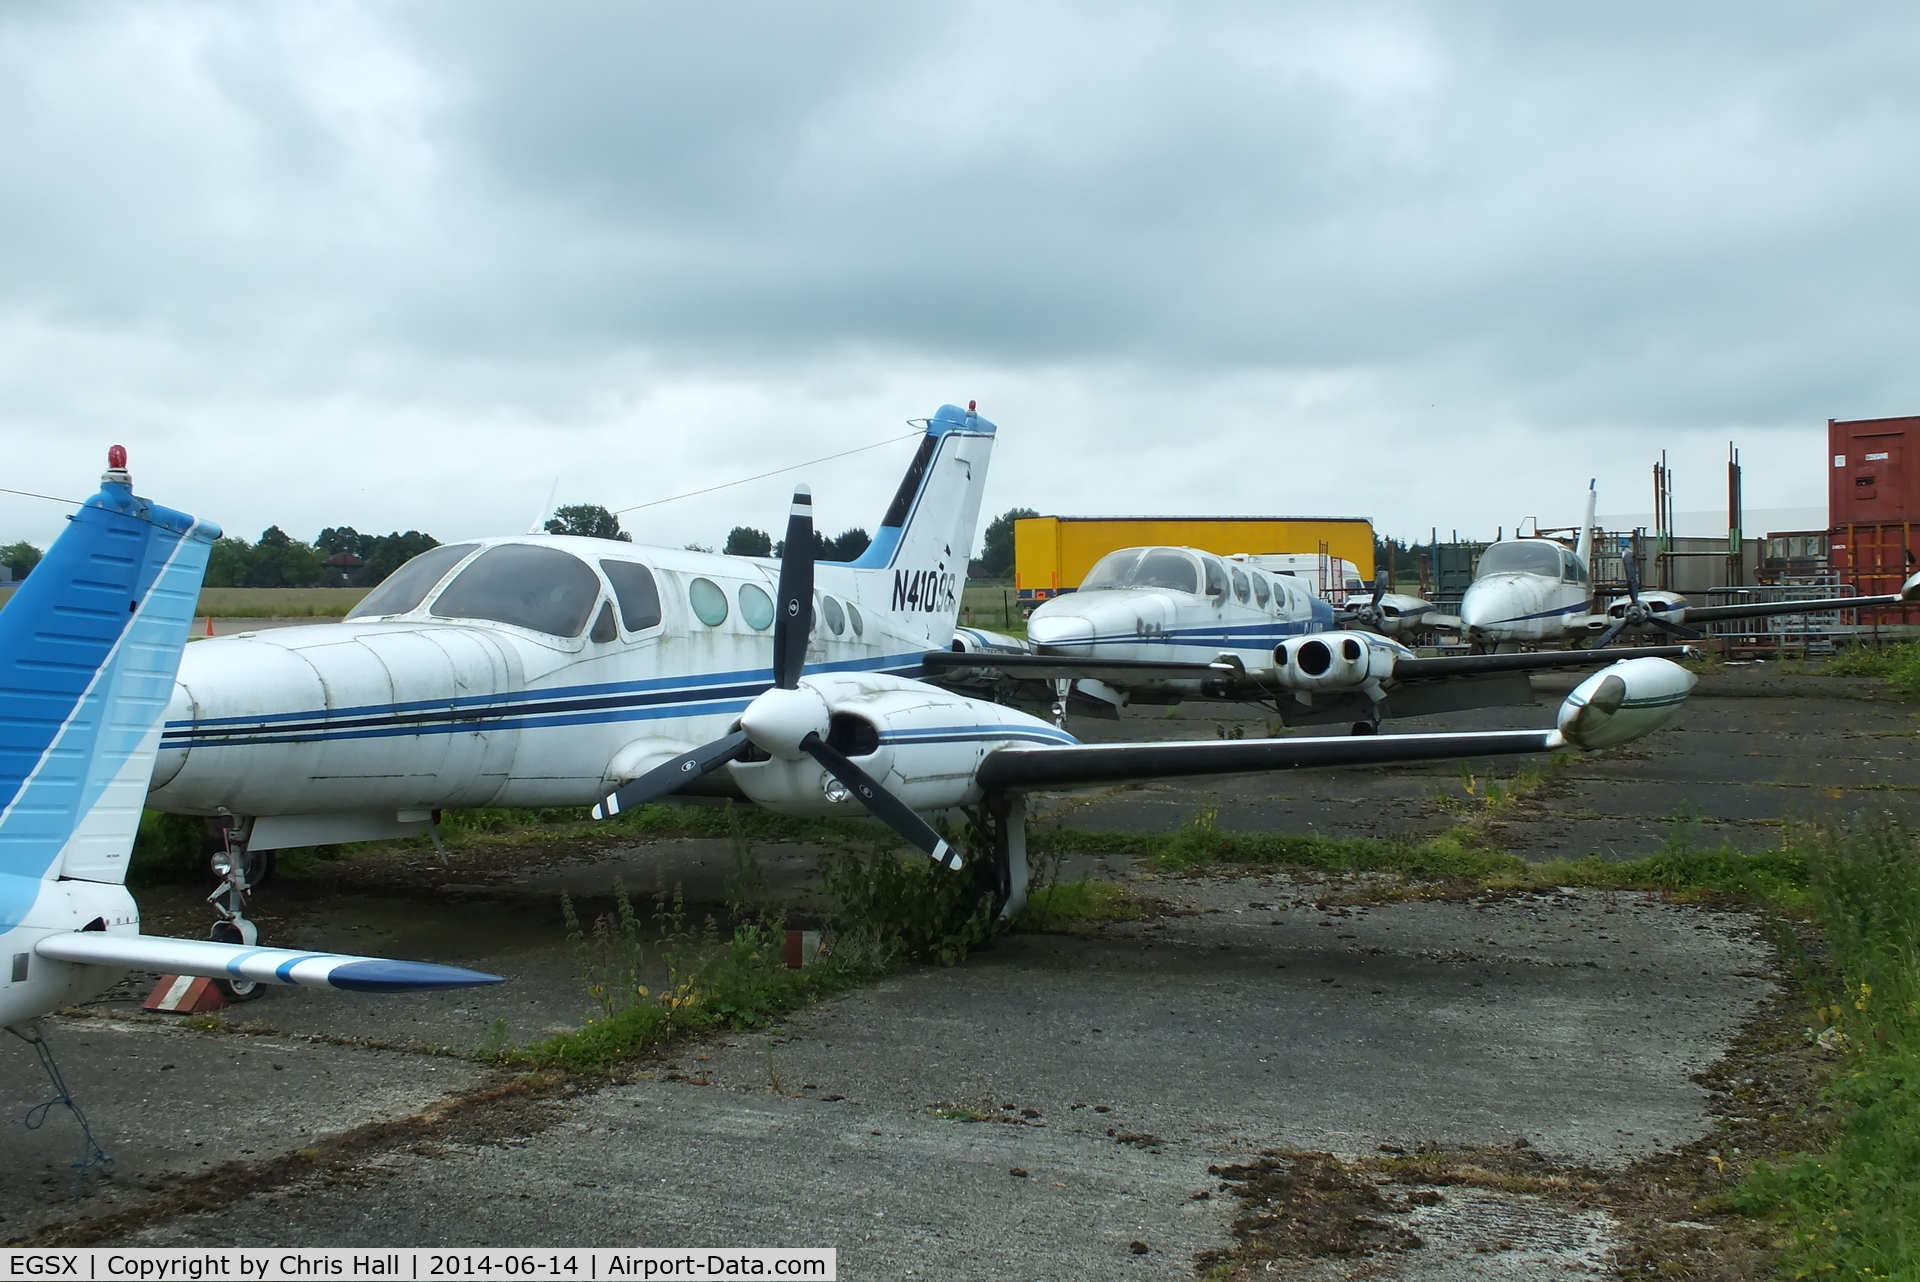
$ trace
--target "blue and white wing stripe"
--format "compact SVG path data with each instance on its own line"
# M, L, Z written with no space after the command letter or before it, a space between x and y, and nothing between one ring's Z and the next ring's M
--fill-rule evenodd
M394 992L474 986L504 982L502 976L438 964L140 935L116 935L98 931L53 934L35 942L35 953L48 960L295 986L371 992Z

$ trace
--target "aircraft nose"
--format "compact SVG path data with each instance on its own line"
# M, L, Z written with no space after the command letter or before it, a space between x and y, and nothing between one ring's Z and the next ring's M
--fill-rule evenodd
M1037 612L1028 623L1028 638L1031 644L1051 650L1083 654L1090 646L1095 631L1091 620L1078 615L1059 614L1043 615Z
M1483 627L1513 616L1507 594L1498 585L1477 583L1469 586L1463 596L1459 612L1462 623L1467 629Z

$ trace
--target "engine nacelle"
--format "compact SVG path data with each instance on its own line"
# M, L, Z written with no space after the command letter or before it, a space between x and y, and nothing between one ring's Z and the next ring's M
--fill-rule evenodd
M844 753L884 787L916 811L931 813L980 801L983 794L975 779L980 765L988 754L1010 744L1078 742L1069 733L1014 709L882 674L850 673L807 676L800 684L820 695L830 715L827 743ZM793 760L776 756L765 760L737 761L728 766L739 787L754 801L780 813L812 817L865 814L863 807L810 757Z
M1352 690L1391 677L1397 658L1413 653L1403 646L1373 634L1353 631L1314 634L1290 639L1275 647L1274 657L1277 680L1284 688L1302 691Z
M1589 750L1609 747L1640 738L1670 721L1696 684L1696 676L1678 665L1662 658L1640 658L1618 662L1586 678L1563 702L1558 715L1558 732L1569 746Z
M1021 655L1029 653L1027 647L1017 639L1005 634L967 626L955 627L949 649L958 653L975 653Z
M1650 614L1677 623L1683 623L1688 602L1684 595L1664 590L1642 590L1639 594L1640 605ZM1630 597L1622 596L1610 601L1606 612L1609 619L1618 620L1626 616L1632 603Z

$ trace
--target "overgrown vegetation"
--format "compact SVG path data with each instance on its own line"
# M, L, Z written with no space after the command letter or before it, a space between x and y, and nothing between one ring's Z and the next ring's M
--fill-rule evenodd
M751 852L751 817L766 812L732 808L718 812L734 842L735 864L727 908L729 927L710 914L695 928L678 890L656 889L650 923L643 922L618 879L613 884L613 910L585 926L569 896L562 895L563 916L582 980L598 1012L580 1027L515 1050L505 1027L497 1023L481 1051L484 1058L600 1073L681 1033L760 1027L782 1011L848 987L910 961L954 965L999 927L992 893L974 878L952 875L919 855L886 848L828 854L822 860L822 883L836 908L826 934L832 941L811 964L796 970L785 962L785 914L764 897L765 880ZM983 834L977 831L949 836L976 846Z
M1843 650L1826 664L1824 670L1827 674L1839 676L1864 676L1884 678L1898 692L1908 698L1920 699L1920 643L1905 643L1880 647L1857 647Z
M1752 1213L1776 1217L1792 1236L1784 1263L1794 1277L1893 1278L1920 1277L1920 841L1904 822L1886 816L1850 829L1810 829L1798 834L1797 850L1805 865L1804 903L1823 931L1822 951L1801 950L1788 935L1786 944L1815 1007L1816 1027L1808 1030L1846 1057L1830 1093L1843 1115L1839 1137L1829 1149L1789 1165L1757 1167L1740 1190L1740 1205Z
M1028 902L1015 924L1022 929L1036 931L1070 931L1080 927L1115 921L1139 920L1147 915L1149 905L1127 887L1117 882L1084 879L1041 886L1030 892Z

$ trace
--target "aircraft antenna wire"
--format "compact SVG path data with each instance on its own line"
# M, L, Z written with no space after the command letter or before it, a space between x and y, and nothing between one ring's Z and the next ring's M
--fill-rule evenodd
M903 440L922 436L925 432L919 430L906 434L898 435L848 450L716 485L617 509L612 514L619 515L718 491L810 467L888 445Z
M58 502L70 506L79 506L84 500L59 497L4 487L0 487L0 493L3 493Z

